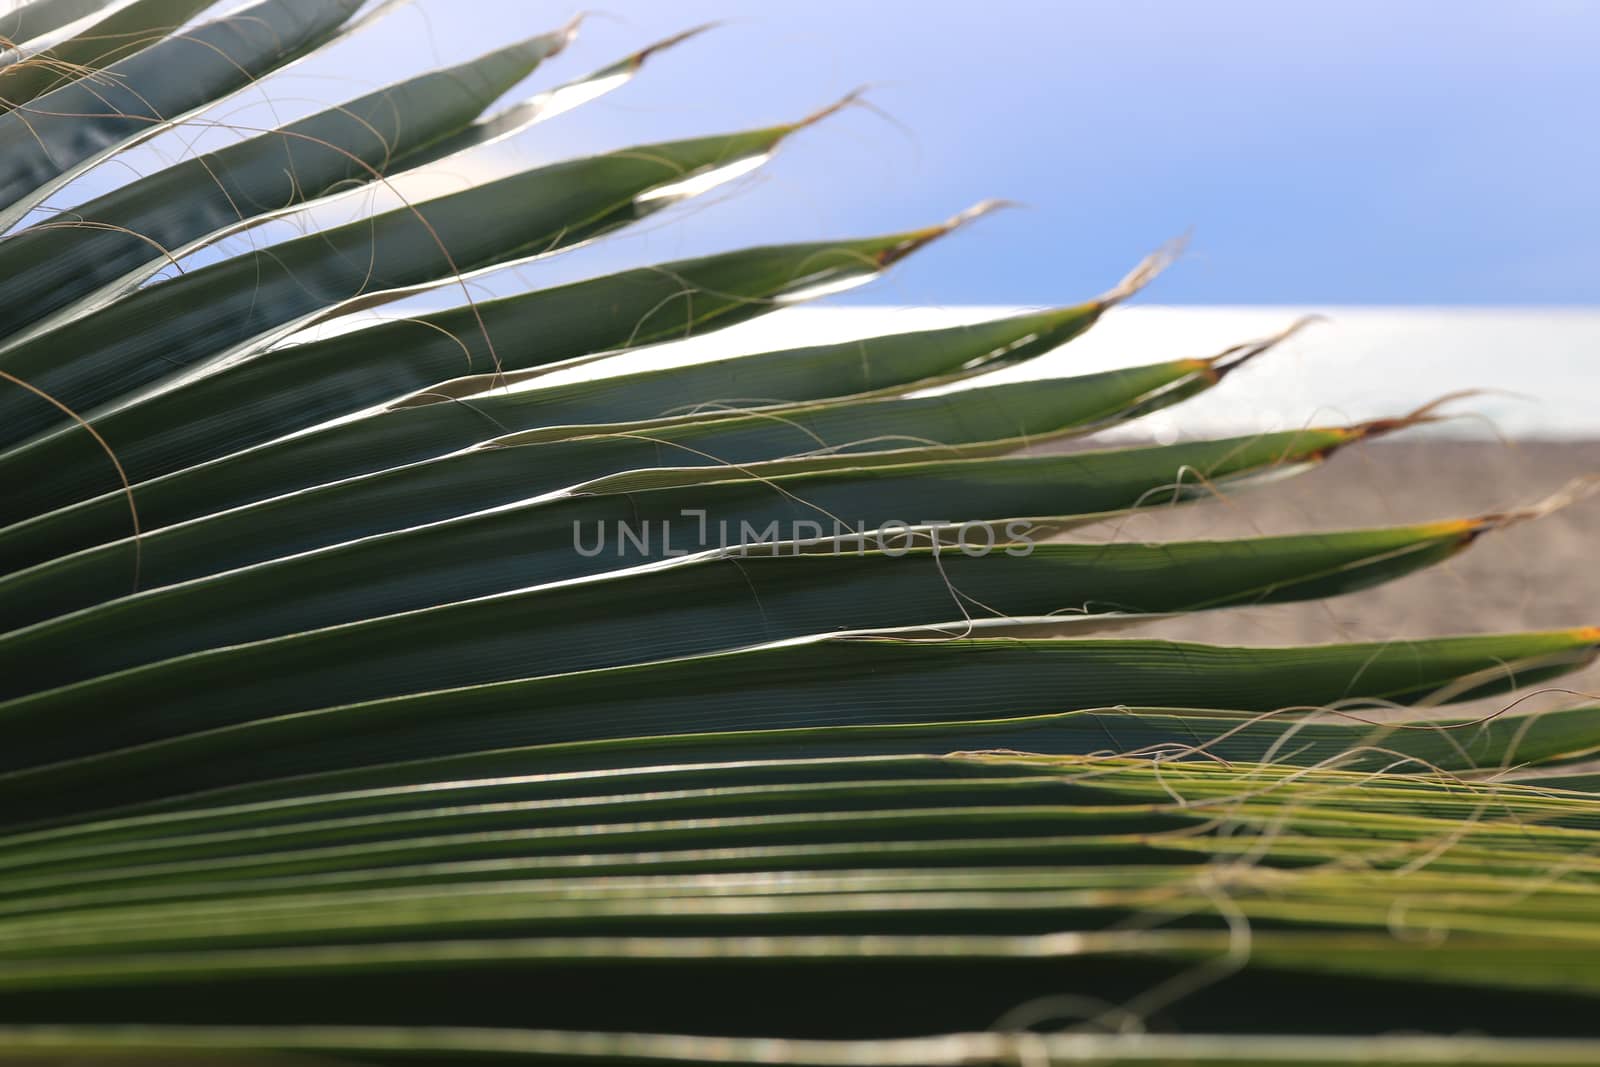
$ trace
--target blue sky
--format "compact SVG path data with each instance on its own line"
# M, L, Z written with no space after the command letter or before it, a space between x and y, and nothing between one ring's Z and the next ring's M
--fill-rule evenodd
M1192 252L1150 295L1161 303L1298 304L1598 304L1600 145L1595 136L1600 5L1582 0L1302 0L984 0L600 0L577 45L537 76L534 88L582 73L652 39L712 18L728 24L658 60L629 88L530 131L510 151L521 165L631 144L795 118L862 83L885 116L858 109L799 137L760 174L674 218L576 255L549 270L586 272L757 243L865 233L928 224L984 197L1014 198L1028 207L992 218L850 300L1009 305L1067 301L1103 289L1146 250L1193 228ZM451 61L561 23L574 8L541 0L416 0L416 4L270 88L284 105L301 95L327 104L435 61Z

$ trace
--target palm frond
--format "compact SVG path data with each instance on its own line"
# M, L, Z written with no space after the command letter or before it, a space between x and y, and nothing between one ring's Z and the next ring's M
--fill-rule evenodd
M675 364L662 343L707 334L880 276L995 205L914 230L729 250L373 323L345 316L597 239L731 180L855 96L802 120L545 164L414 203L378 198L394 178L475 150L628 84L645 61L701 31L690 30L507 105L497 102L570 45L576 22L260 132L58 211L44 201L88 169L362 27L389 7L352 0L266 0L190 27L195 0L29 0L0 22L0 360L0 1062L878 1064L1571 1064L1595 1062L1600 809L1584 762L1600 749L1594 708L1478 716L1439 708L1554 680L1600 653L1596 628L1296 647L1235 648L1124 636L1151 618L1352 594L1448 561L1497 530L1555 506L1376 528L1214 541L1133 541L1084 529L1309 473L1344 449L1442 417L1434 404L1401 416L1214 440L1066 447L1216 389L1298 329L1226 349L1030 381L986 379L1071 343L1171 262L1166 248L1098 298L969 324ZM288 216L310 229L274 244L258 226ZM362 208L354 222L320 225L328 206ZM221 239L245 231L257 245L225 256Z

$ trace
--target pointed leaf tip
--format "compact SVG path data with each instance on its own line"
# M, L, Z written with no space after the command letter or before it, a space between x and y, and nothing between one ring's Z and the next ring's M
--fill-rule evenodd
M626 62L636 71L649 59L654 55L724 25L725 21L717 20L698 25L644 47L631 55Z
M1188 246L1189 236L1184 234L1168 242L1142 260L1114 287L1096 299L1095 303L1103 310L1125 301L1138 293L1163 272L1181 256Z
M877 259L880 269L889 267L931 243L995 211L1016 206L1015 202L999 199L989 199L980 202L960 212L941 223L906 233L901 242L879 253Z
M1236 345L1217 355L1201 361L1206 367L1214 382L1219 382L1230 373L1272 350L1310 325L1328 320L1319 315L1308 315L1300 318L1275 335Z
M785 127L786 133L793 133L808 128L861 102L868 87L863 85L852 90L836 101L813 112L800 120Z
M946 233L998 211L1021 207L1019 202L1003 198L990 198L979 202L953 216L942 225Z
M1469 389L1448 393L1402 416L1375 419L1350 427L1350 432L1357 437L1373 439L1418 426L1447 421L1458 416L1440 413L1439 408L1456 401L1482 395L1483 390Z
M565 25L553 35L557 37L558 41L551 54L552 56L558 54L567 47L577 38L581 25L588 17L589 13L585 11L579 11L571 17Z
M1556 492L1529 506L1484 515L1454 523L1440 524L1446 526L1459 526L1463 539L1463 548L1484 534L1523 523L1541 519L1600 493L1600 472L1574 478Z

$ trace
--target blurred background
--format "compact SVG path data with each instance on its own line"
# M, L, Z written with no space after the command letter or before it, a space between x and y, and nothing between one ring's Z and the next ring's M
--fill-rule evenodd
M1600 173L1600 140L1593 136L1600 6L1585 0L1353 0L1287 4L1265 0L986 0L596 0L574 47L541 70L534 84L555 84L687 27L720 19L720 28L659 58L633 86L535 129L492 156L520 165L660 139L796 118L864 84L874 110L855 109L789 146L775 165L685 227L656 227L635 246L618 240L596 262L626 255L680 256L754 239L787 240L930 223L987 196L1011 198L1027 208L994 219L945 252L908 264L891 285L853 299L881 303L1039 304L1099 291L1144 251L1192 228L1194 252L1151 296L1166 304L1582 305L1600 303L1600 276L1591 260L1600 235L1594 192ZM559 26L578 9L546 0L415 0L326 56L272 80L271 105L279 115L384 84L429 53L441 64Z

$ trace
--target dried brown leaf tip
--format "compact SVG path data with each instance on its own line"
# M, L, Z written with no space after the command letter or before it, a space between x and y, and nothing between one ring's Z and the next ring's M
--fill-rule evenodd
M713 21L696 26L647 46L629 56L625 62L629 67L636 71L654 55L723 25L722 21Z
M811 113L800 120L785 127L787 133L797 132L815 125L820 122L862 102L867 86L861 86L852 90L839 99Z
M1439 410L1447 405L1457 401L1483 395L1485 391L1473 389L1456 391L1440 397L1402 416L1376 419L1351 427L1352 440L1361 439L1373 439L1418 426L1442 422L1459 417Z
M1465 547L1487 533L1549 516L1600 493L1600 472L1574 478L1556 492L1529 506L1441 524L1444 529L1461 537L1461 547Z
M993 212L1015 206L1014 202L1000 199L989 199L974 205L939 224L907 233L901 242L878 253L875 258L880 267L887 268L933 242Z
M1280 345L1309 326L1327 320L1317 315L1308 315L1297 320L1275 335L1236 345L1212 357L1198 361L1213 383L1218 383L1229 374Z
M1097 298L1093 303L1103 310L1121 303L1135 295L1161 274L1186 251L1190 237L1186 234L1170 241L1143 259L1115 286Z
M1358 442L1372 440L1418 426L1447 421L1460 416L1439 411L1441 407L1453 402L1483 394L1484 390L1463 390L1444 395L1404 415L1380 418L1358 423L1331 431L1339 434L1343 439L1333 446L1307 455L1305 461L1316 462L1326 459L1338 450Z

